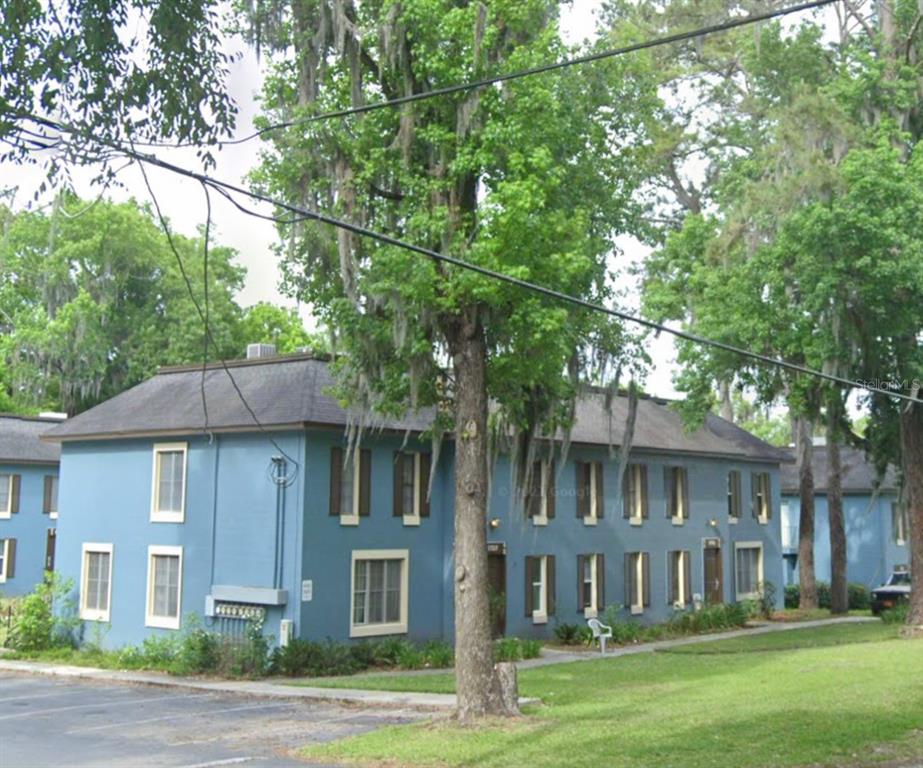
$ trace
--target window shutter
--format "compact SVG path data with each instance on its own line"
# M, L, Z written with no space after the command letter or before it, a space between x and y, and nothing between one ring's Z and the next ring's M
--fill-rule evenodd
M343 464L343 451L341 447L335 446L331 448L330 483L330 503L329 516L339 516L340 512L340 499Z
M7 545L6 562L5 567L6 571L5 575L6 579L12 579L15 575L16 553L16 547L17 541L14 537L10 539L7 539Z
M605 509L604 497L603 462L596 462L596 474L595 478L597 506L595 512L598 519L602 519L604 516L604 507Z
M685 519L689 519L691 510L690 505L689 476L688 469L682 469L683 479L682 488L683 510L683 516Z
M359 493L359 516L370 516L370 491L371 469L371 449L361 449L359 459L360 482Z
M759 514L758 505L757 503L759 486L759 475L756 473L751 473L751 509L752 517L757 518Z
M625 553L623 557L624 563L624 604L626 608L630 608L632 604L634 592L634 579L635 573L632 567L632 553Z
M585 559L584 555L577 555L577 607L578 613L583 613L585 608L583 594L583 576Z
M401 451L396 451L394 455L393 495L393 517L402 517L404 513L403 506L403 487L404 455Z
M534 557L526 556L524 560L525 588L524 602L526 618L531 618L534 610L532 589L533 577L533 572L536 561Z
M532 473L529 492L527 497L526 510L526 515L529 519L540 515L541 505L542 466L540 461L532 463Z
M623 514L623 518L628 519L631 514L631 505L633 497L634 485L634 474L632 466L629 464L626 468L623 478L622 496Z
M770 473L762 473L763 489L763 495L765 503L767 521L772 519L772 507L770 491L771 487Z
M556 496L555 489L555 462L553 460L548 463L547 469L546 502L546 515L547 519L553 519L555 516L555 500Z
M684 556L684 577L686 593L685 596L685 602L688 604L692 602L692 592L693 594L692 583L691 552L689 551L685 551Z
M587 475L589 474L589 463L577 461L575 465L576 514L577 518L583 518L588 515L589 499Z
M420 496L419 508L421 517L428 518L430 515L430 500L429 496L431 465L431 453L420 453L420 476L418 485Z
M675 492L674 475L674 471L672 467L664 467L663 473L664 475L664 493L666 501L666 516L668 520L673 517L674 509Z
M555 614L556 598L555 587L556 583L555 570L555 555L548 555L546 558L546 576L547 582L545 586L546 600L546 612L549 617Z
M51 508L51 501L53 477L45 475L44 479L43 506L42 510L43 514L50 514Z
M649 518L648 480L647 465L642 464L640 467L640 473L642 517L645 519Z
M677 564L677 552L673 551L668 551L668 579L667 600L670 605L674 604L678 598L678 591L679 581Z
M741 508L741 473L735 470L731 472L731 515L736 518L740 518Z
M643 581L642 586L642 592L643 606L650 606L650 560L649 553L645 552L641 554L642 562L642 577Z
M899 509L897 503L893 502L891 504L891 522L892 542L896 544L899 540Z
M605 607L605 559L603 554L596 554L596 608L598 612L602 612Z
M11 514L17 514L19 510L20 493L21 475L17 474L11 475L11 489L10 508Z

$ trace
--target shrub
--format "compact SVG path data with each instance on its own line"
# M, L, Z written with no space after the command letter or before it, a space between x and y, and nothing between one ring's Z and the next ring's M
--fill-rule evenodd
M554 631L554 635L557 641L564 645L574 645L579 643L581 638L580 634L581 630L580 626L576 624L564 623L560 623L555 626Z
M523 659L529 659L538 658L541 654L542 642L536 639L522 639L520 643L520 651Z
M848 609L853 610L868 610L871 605L870 591L865 585L858 583L848 583ZM818 608L829 609L831 605L830 586L828 582L818 581L816 585L818 596ZM785 586L785 608L798 608L800 600L800 585L794 584Z
M795 609L799 607L800 597L800 588L798 584L787 584L784 589L784 607L787 609Z
M321 666L322 650L319 644L311 641L296 638L289 641L287 645L274 649L271 660L270 667L272 673L289 677L305 676L310 674Z
M768 581L761 583L758 601L759 614L766 619L770 619L775 609L776 595L776 586L771 582Z
M584 645L589 646L593 645L595 639L592 630L587 626L581 626L579 632L579 642Z
M391 636L386 638L378 643L375 647L375 661L379 664L387 666L395 666L399 663L399 659L409 642L402 638Z
M63 611L57 615L54 613L55 603L62 605L73 588L73 581L63 580L56 574L46 571L42 582L29 594L20 601L10 633L9 645L16 650L30 652L45 650L57 645L72 645L71 632L79 620L66 618Z
M494 662L502 662L517 661L522 658L522 649L519 639L514 637L503 637L494 642Z
M261 677L266 675L270 666L270 655L269 651L270 641L262 632L263 621L255 620L247 623L243 642L232 642L226 641L220 643L220 653L219 671L233 677Z
M209 632L200 625L197 616L192 615L187 617L185 630L176 655L176 659L171 668L175 674L201 674L215 672L221 665L221 652L222 648L219 636Z
M903 602L892 608L882 611L881 618L884 623L891 624L906 624L909 612L909 603Z
M176 636L164 634L165 635L152 635L143 640L140 653L144 666L155 668L165 669L170 666L178 654L179 644Z
M454 652L451 646L447 643L437 640L427 642L423 645L422 650L425 666L433 668L448 668L453 666L454 660Z
M398 666L403 669L413 670L422 668L424 664L424 657L423 653L411 644L407 643L402 648L398 656Z
M851 610L867 610L871 608L871 602L870 591L865 585L857 583L848 583L848 608Z

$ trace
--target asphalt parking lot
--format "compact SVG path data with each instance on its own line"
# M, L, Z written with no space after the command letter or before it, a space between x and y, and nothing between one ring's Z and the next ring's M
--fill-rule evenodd
M178 689L114 684L0 673L0 767L11 768L110 766L161 766L173 768L206 768L228 766L303 768L309 765L292 754L297 747L365 732L385 725L410 722L425 716L415 711L392 708L364 708L328 702L264 698Z

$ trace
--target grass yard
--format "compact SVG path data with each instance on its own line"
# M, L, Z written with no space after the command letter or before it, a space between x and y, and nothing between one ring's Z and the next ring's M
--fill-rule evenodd
M479 766L567 766L571 768L607 766L826 766L897 764L923 757L923 640L898 639L895 627L877 624L824 627L709 642L672 651L542 667L520 673L521 695L541 698L545 705L532 708L527 718L466 729L445 723L393 728L304 750L310 759L394 765ZM453 687L450 675L365 676L325 681L336 686L446 692Z

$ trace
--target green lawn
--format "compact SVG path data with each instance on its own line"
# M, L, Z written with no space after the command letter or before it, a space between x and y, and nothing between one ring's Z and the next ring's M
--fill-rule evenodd
M923 640L896 639L894 627L873 624L838 626L711 642L677 652L636 655L615 659L554 665L521 672L521 695L544 700L521 720L496 722L472 730L445 723L392 728L308 749L303 753L311 759L394 765L485 766L557 766L597 768L601 766L724 766L871 765L923 757ZM441 691L451 690L451 678L445 675L409 676L366 676L327 681L339 686ZM799 637L805 647L794 647Z

